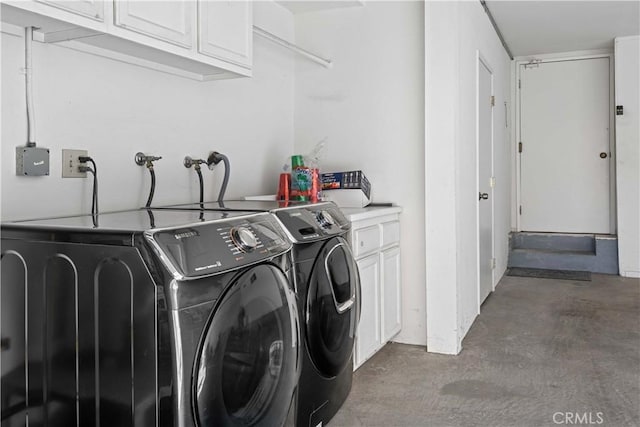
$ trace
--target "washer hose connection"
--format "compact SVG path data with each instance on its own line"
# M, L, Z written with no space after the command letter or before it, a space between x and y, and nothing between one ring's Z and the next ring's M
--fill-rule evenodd
M140 166L145 166L149 171L151 179L151 184L150 191L145 207L150 208L154 195L156 183L156 179L153 162L163 158L160 156L152 156L146 155L141 152L137 152L134 158L136 164Z

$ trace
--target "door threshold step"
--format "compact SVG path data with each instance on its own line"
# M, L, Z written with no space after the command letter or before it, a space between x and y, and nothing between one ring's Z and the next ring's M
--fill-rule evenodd
M554 233L550 234L538 233L527 233L521 232L519 233L512 233L511 238L511 245L512 249L538 249L555 250L578 251L588 251L595 252L595 238L593 234L586 235L584 234L562 234Z
M516 234L532 236L541 236L560 237L564 236L569 237L604 237L602 238L610 237L614 238L618 237L614 234L600 233L584 233L552 232L530 231L523 231L515 232L514 230L513 234Z
M545 254L571 255L580 256L591 256L595 257L596 255L595 251L591 250L583 250L561 249L549 249L527 248L516 248L511 251L517 253Z
M560 270L512 267L507 269L506 276L540 278L548 279L565 280L591 281L591 272L587 271Z
M589 271L593 273L618 274L617 237L609 235L549 233L530 233L520 232L511 234L508 267L556 270L583 271Z

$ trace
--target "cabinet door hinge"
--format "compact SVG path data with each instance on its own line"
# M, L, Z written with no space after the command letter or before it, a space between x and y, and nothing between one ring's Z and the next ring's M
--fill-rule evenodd
M495 269L496 267L496 258L491 258L490 263L490 265L491 269Z
M519 78L518 83L518 88L521 89L521 81Z
M495 96L492 95L490 99L491 106L494 107L495 105Z
M522 207L520 204L519 209L519 214L522 215Z
M494 188L496 184L496 180L495 177L491 177L490 180L490 187L493 188Z
M521 153L522 153L523 149L523 144L524 143L520 142L518 144L518 152Z

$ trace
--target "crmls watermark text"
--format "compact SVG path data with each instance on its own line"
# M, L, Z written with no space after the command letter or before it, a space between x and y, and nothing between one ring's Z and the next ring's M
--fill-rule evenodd
M603 412L555 412L552 417L554 424L563 425L600 425L604 423Z

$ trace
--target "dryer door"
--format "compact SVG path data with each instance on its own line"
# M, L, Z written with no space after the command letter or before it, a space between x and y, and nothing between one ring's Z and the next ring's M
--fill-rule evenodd
M298 324L295 298L282 271L272 264L262 264L249 269L238 277L227 289L216 305L203 336L194 368L192 389L195 421L198 426L244 426L263 425L268 426L283 425L291 407L299 375L299 363Z
M306 305L306 340L310 356L318 371L326 377L331 378L341 373L350 363L359 315L359 279L357 266L350 252L348 243L342 238L337 237L330 240L324 245L315 261L309 281Z

